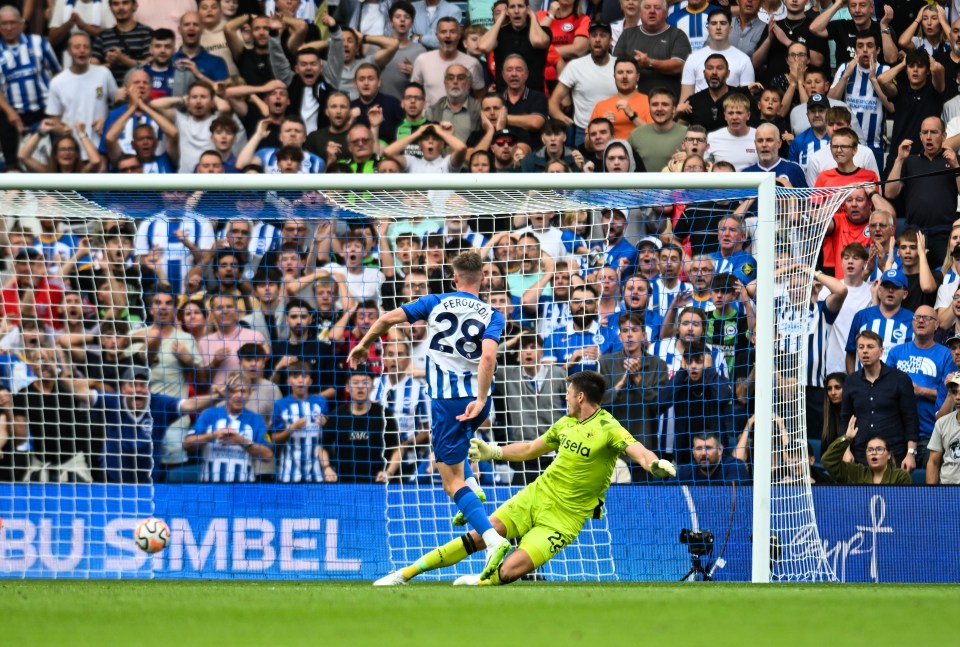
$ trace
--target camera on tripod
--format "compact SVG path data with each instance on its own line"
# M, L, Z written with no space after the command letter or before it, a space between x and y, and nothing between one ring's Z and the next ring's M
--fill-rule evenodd
M702 557L712 553L714 542L714 534L709 530L698 531L696 532L685 528L680 530L679 543L687 545L688 551L691 555Z

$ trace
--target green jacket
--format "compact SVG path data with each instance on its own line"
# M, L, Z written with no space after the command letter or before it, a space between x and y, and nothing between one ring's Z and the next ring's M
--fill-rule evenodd
M868 466L857 463L847 463L843 462L843 456L851 441L845 436L840 436L829 447L822 457L822 463L837 483L852 484L873 484L873 473ZM911 475L905 470L889 466L882 476L880 484L895 485L912 485Z

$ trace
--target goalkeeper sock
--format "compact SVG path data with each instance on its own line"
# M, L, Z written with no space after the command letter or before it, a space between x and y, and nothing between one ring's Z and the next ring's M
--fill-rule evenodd
M481 489L479 484L472 470L471 464L469 459L463 462L464 474L464 478L466 485L475 491Z
M493 530L492 526L483 508L483 505L479 498L469 486L464 486L454 494L454 502L458 508L463 513L471 527L486 538L486 534L488 530Z
M476 545L469 535L463 535L432 551L423 556L413 564L404 568L399 572L408 580L422 573L444 567L453 565L461 561L478 550Z

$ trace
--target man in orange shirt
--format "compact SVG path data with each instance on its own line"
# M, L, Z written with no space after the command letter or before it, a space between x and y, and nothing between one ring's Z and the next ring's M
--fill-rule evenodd
M836 168L822 171L817 177L814 187L837 187L875 183L879 181L878 173L857 166L853 160L859 145L859 136L851 128L839 128L833 134L830 140L830 150L837 164ZM841 205L828 228L823 250L823 270L827 273L842 278L843 274L842 266L839 262L839 252L846 243L862 240L852 238L835 247L833 239L831 235L839 222L843 224L843 229L848 230L846 205ZM893 213L893 207L873 187L863 189L869 192L868 201L874 204L875 208L888 210ZM868 206L866 215L863 223L859 223L867 236L869 213L874 209Z
M879 211L893 213L892 207L881 195L871 188L868 193L866 188L858 187L846 198L842 207L837 212L828 227L824 245L824 266L828 264L827 253L832 254L833 267L837 278L841 279L845 276L842 260L842 250L850 243L859 243L865 247L871 246L870 227L871 215Z
M636 61L629 58L618 58L615 63L614 72L617 94L597 103L591 116L591 120L598 117L604 117L610 120L614 125L614 138L626 140L634 128L652 122L647 95L638 91L639 69Z

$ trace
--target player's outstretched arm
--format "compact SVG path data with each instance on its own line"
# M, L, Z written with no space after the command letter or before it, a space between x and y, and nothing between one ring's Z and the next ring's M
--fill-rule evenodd
M656 455L642 444L638 442L627 446L626 453L643 467L647 471L657 478L666 478L676 476L676 468L671 462L664 459L658 459Z
M370 346L378 339L388 332L395 325L407 322L407 316L402 308L397 308L378 318L361 340L348 355L347 362L351 368L355 368L367 358Z
M471 446L467 456L473 461L504 460L514 462L528 461L543 455L556 448L548 446L542 436L532 441L510 444L503 446L491 445L479 439L471 439Z

